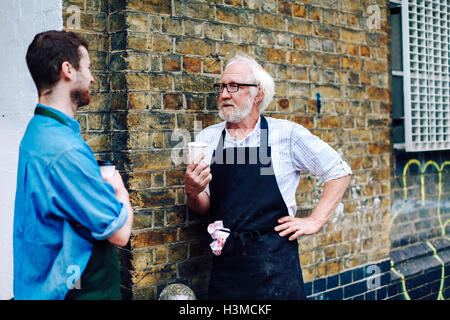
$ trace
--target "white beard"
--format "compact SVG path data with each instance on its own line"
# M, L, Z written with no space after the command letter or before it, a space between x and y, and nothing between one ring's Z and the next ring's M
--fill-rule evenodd
M230 123L238 123L240 122L248 116L252 109L253 105L253 98L251 97L250 96L247 102L242 108L238 106L232 102L223 102L219 103L219 116L221 119L226 121ZM226 104L233 105L234 109L227 115L226 116L223 112L223 105Z

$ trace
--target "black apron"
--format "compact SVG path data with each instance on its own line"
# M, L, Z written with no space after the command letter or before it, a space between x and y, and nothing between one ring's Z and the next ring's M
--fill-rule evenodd
M209 289L209 299L218 300L256 300L277 299L290 300L305 299L302 275L300 266L297 241L289 241L288 236L282 237L274 230L278 219L288 215L288 210L280 192L273 170L271 158L271 149L268 145L268 127L267 120L261 116L260 126L261 130L260 147L240 147L224 149L225 128L213 156L211 166L212 181L210 183L210 204L212 221L222 220L225 227L231 230L221 254L213 257L213 264Z
M120 283L120 266L116 246L106 240L98 241L94 241L91 255L87 265L80 278L80 289L70 289L65 298L67 300L121 300ZM65 125L68 125L60 116L49 110L38 106L33 113L52 118Z

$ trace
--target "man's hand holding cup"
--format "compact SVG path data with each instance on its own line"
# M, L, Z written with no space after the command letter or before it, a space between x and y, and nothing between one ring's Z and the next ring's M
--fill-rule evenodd
M99 166L102 177L106 182L110 183L113 187L117 196L122 195L122 194L128 197L128 192L125 187L123 181L123 180L118 170L116 170L114 163L111 161L98 161Z
M212 179L209 163L205 159L206 153L208 149L208 144L193 143L189 143L189 153L187 156L188 163L185 176L186 193L189 197L194 198L203 191Z

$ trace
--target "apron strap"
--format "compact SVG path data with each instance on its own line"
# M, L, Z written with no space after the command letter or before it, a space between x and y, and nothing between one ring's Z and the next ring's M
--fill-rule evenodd
M269 137L268 130L268 125L267 121L264 116L261 115L260 118L260 148L263 148L263 150L267 150L268 142L268 135ZM222 132L218 145L215 151L221 152L223 150L226 132L226 124L225 127Z
M68 125L60 116L53 112L47 109L37 106L35 109L34 114L36 114L52 118L56 120L64 125Z

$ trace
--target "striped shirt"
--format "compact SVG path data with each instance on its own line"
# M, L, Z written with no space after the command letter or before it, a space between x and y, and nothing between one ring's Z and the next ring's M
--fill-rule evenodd
M287 120L265 117L268 123L269 133L268 143L271 148L271 153L273 169L278 186L291 216L295 216L297 208L295 196L302 170L308 172L322 178L324 182L343 177L352 173L349 166L333 148L302 126L293 122ZM213 153L217 146L226 123L225 121L206 128L199 132L195 140L199 142L206 142L209 146L208 153L204 159L211 162ZM254 129L247 137L240 141L232 137L226 129L224 148L245 147L258 147L260 143L260 118ZM209 196L209 185L205 190Z

